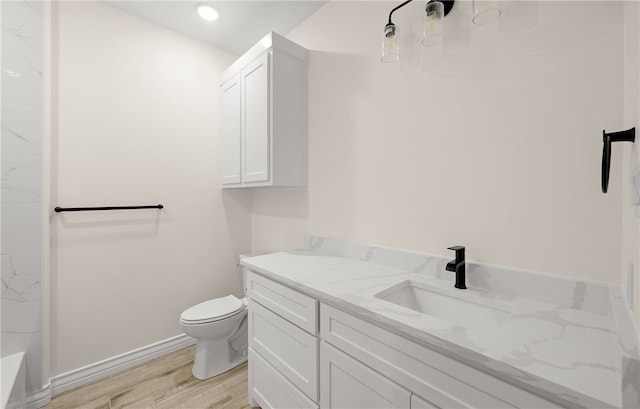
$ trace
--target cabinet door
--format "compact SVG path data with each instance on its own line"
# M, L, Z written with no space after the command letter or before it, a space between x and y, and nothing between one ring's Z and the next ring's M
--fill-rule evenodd
M240 75L239 75L225 83L222 87L222 133L220 154L221 172L221 183L224 185L241 183L241 96Z
M249 346L258 353L271 365L287 378L291 383L297 387L314 401L318 400L318 339L264 307L250 298L249 309L249 326L248 330Z
M270 78L269 53L265 53L259 58L242 71L242 87L244 111L243 149L242 182L263 182L269 180L270 150L270 89L269 82Z
M353 358L326 343L321 342L321 398L320 402L323 409L389 409L410 408L410 399L411 393L386 378Z
M259 404L262 409L318 409L317 404L300 391L256 352L250 346L249 351L249 369L248 373L249 393L251 397Z

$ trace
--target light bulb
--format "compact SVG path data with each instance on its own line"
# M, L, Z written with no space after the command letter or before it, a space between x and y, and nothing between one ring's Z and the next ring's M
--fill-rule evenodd
M208 5L204 4L197 4L196 9L201 18L202 18L209 21L213 21L218 19L219 15L219 13L212 7Z
M442 2L438 1L430 1L427 5L425 10L423 24L423 31L422 46L433 46L442 43L443 38L444 10L444 6Z
M397 62L399 59L399 51L397 33L396 26L392 23L386 25L383 34L382 55L381 61L387 63Z

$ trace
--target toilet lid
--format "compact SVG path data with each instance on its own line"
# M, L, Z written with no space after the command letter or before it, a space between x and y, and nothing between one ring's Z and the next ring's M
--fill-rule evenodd
M227 296L206 301L189 308L182 313L181 318L182 321L191 323L200 322L208 322L220 320L236 314L238 312L244 308L243 302L231 294Z

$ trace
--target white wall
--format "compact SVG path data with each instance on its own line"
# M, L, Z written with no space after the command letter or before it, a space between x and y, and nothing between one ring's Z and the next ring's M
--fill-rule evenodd
M635 277L632 290L636 325L640 329L640 278L638 274L640 266L640 206L634 206L631 197L632 193L631 170L633 165L640 166L640 150L638 146L640 139L638 134L634 145L626 143L617 148L623 152L622 181L622 222L623 232L622 261L623 273L621 277L622 287L626 291L628 286L626 272L628 268L628 263L632 263ZM624 130L636 126L636 132L640 132L640 60L640 3L633 1L625 1L624 6L624 42L625 46L624 61Z
M467 51L432 63L441 73L400 72L397 66L379 62L382 30L394 2L331 2L326 5L287 36L309 49L309 181L307 189L254 192L252 208L252 240L254 252L302 246L303 234L307 233L446 255L448 245L466 245L469 259L617 283L621 274L621 151L614 152L609 194L600 192L601 130L619 130L623 124L623 8L621 2L513 2L498 25L471 28ZM471 2L459 1L447 21L459 25L468 20Z
M309 233L441 254L452 244L466 244L471 259L619 283L625 259L639 255L640 247L629 240L638 231L624 227L623 160L622 149L614 152L610 193L600 193L601 129L616 130L628 124L629 95L622 93L630 62L625 61L622 2L517 2L498 25L471 29L465 52L431 62L431 72L400 72L397 66L379 63L380 37L388 12L396 3L332 1L287 36L309 49L309 188L268 190L251 192L219 191L217 152L219 110L218 76L236 57L96 3L60 2L55 26L58 82L53 147L52 202L62 206L152 203L163 202L166 210L110 213L52 214L51 329L51 376L179 334L177 319L182 309L210 297L240 292L240 278L235 273L235 255L249 250L268 251L302 246L302 235ZM447 21L454 25L464 24L471 3L460 1Z
M250 198L246 192L221 192L218 181L219 75L236 57L95 2L59 2L54 28L57 63L55 130L53 139L52 202L64 207L163 203L166 209L111 212L52 213L51 330L51 377L182 333L177 319L185 308L207 299L232 293L241 297L241 277L236 272L236 254L250 250Z

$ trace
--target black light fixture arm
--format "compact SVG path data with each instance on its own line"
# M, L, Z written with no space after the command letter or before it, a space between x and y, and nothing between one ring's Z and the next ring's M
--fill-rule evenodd
M389 14L388 23L389 25L393 24L392 21L392 14L397 10L401 8L412 1L414 0L407 0L402 3L394 8L393 8Z
M449 13L453 7L455 0L428 0L427 4L435 1L439 1L443 3L444 7L444 14L445 16L449 14ZM397 10L403 7L409 3L413 1L414 0L407 0L400 4L394 8L393 8L389 14L388 23L387 25L393 25L392 20L392 14Z
M610 172L611 154L611 143L616 142L635 142L635 127L628 129L629 130L607 133L603 129L603 144L602 167L602 175L601 180L603 193L607 193Z

